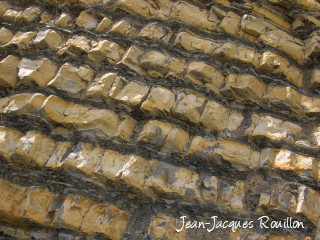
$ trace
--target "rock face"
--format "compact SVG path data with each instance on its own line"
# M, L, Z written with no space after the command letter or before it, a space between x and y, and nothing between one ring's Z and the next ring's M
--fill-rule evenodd
M213 1L201 0L178 1L168 0L0 0L0 239L48 239L67 240L98 239L129 240L152 239L194 239L303 240L320 239L320 157L320 95L320 30L320 0L297 1L269 0L248 1L224 0Z

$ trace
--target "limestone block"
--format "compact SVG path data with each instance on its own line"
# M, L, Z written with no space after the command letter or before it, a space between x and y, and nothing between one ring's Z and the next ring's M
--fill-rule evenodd
M66 170L72 172L79 173L84 176L83 177L83 178L88 177L94 179L95 179L95 174L100 170L101 164L101 163L105 150L98 148L93 147L91 144L85 143L79 143L74 151L69 154L64 161L62 167Z
M177 94L177 99L175 104L173 108L172 109L172 113L178 117L182 118L183 119L187 119L192 122L195 123L199 123L200 121L201 114L205 103L206 103L206 99L202 96L194 94L191 92L186 91L184 92L182 91Z
M0 182L0 213L10 219L11 219L17 222L20 217L23 210L26 199L28 188L26 187L21 187L1 179Z
M13 37L10 42L3 46L9 47L13 46L17 46L20 49L26 49L29 43L35 38L37 34L34 32L17 32Z
M20 12L16 10L12 9L7 9L9 10L6 10L2 16L2 19L6 21L11 21L13 22L17 17L18 16L20 15Z
M174 105L175 101L175 94L169 90L161 87L156 87L152 88L146 100L142 103L141 107L142 111L144 111L149 115L154 116L163 115L165 116L171 113L171 110Z
M104 17L98 25L95 30L95 31L100 32L106 32L106 30L107 30L110 25L111 27L112 22L108 17Z
M120 179L125 166L130 162L132 156L122 155L120 153L108 150L105 150L103 158L101 164L101 168L99 171L98 175L103 182L107 179L108 179L112 181L119 181ZM129 173L130 172L126 173L129 174Z
M82 28L92 29L97 27L98 23L97 19L93 16L84 11L82 11L79 16L76 20L75 24L79 27Z
M16 161L20 162L25 165L37 166L38 167L43 167L53 152L56 145L55 141L37 132L30 131L23 137L18 141L16 150L12 158Z
M202 190L203 197L204 201L212 203L216 203L218 195L218 178L215 176L205 176L203 179L203 183L204 187Z
M181 221L172 217L164 215L157 215L152 217L151 221L148 228L148 234L150 234L153 238L158 240L161 239L169 239L184 240L185 238L186 230L184 227L182 231L178 232L177 233L176 229L180 229L181 225Z
M186 150L186 146L189 140L189 134L181 129L177 128L172 128L168 134L163 145L162 146L160 151L163 152L177 152L182 153Z
M133 187L140 190L145 193L145 188L144 183L145 185L145 179L148 174L149 168L148 170L149 165L149 161L142 158L138 156L131 156L129 162L123 166L122 170L121 171L121 180L123 180L128 186Z
M220 27L226 31L226 32L231 34L237 36L238 33L240 28L241 17L230 11L231 12L228 12L226 17L224 18L223 19L220 25Z
M107 58L108 62L113 64L116 63L121 60L121 58L124 52L123 48L117 44L113 42L111 42L107 40L101 40L103 41L99 41L98 45L90 50L88 53L88 58L92 61L98 62L103 61Z
M312 87L319 88L320 84L320 69L317 68L313 70L311 74L311 81L310 79L311 85Z
M33 42L33 43L37 48L41 49L45 49L49 48L51 49L55 49L61 44L63 40L61 36L56 32L54 30L48 29L50 30L41 31L39 32Z
M183 32L180 32L176 35L175 44L184 48L189 51L194 52L202 52L206 54L212 54L219 45L219 44L213 42L209 40L202 38L201 37L191 33L182 31Z
M129 220L131 216L127 211L124 211L113 205L101 204L93 204L85 214L81 226L80 230L86 233L91 234L100 233L111 239L121 239L122 236L127 226Z
M192 200L201 199L199 190L200 182L199 176L194 172L191 171L184 168L179 168L165 162L159 162L154 169L153 173L147 179L145 184L152 189L155 193L159 192L161 193L165 193L169 195L178 196L181 198Z
M3 27L0 30L0 45L6 44L7 43L12 39L13 35L13 33L9 30Z
M123 57L122 61L120 62L123 64L136 72L141 75L146 75L146 71L140 66L140 60L144 53L144 51L135 46L131 46L127 51Z
M46 98L43 94L35 93L37 94L26 93L22 93L20 94L14 95L3 111L3 113L13 113L19 115L24 113L28 113L33 114L37 113L42 105Z
M157 78L162 78L168 73L169 69L170 58L164 54L160 52L156 51L149 51L151 52L147 52L142 58L141 61L141 65L146 71L149 76Z
M41 12L42 14L42 9L38 7L30 7L26 9L17 16L17 21L22 22L30 23L40 16Z
M10 5L6 2L5 1L1 1L0 4L0 16L2 16L10 7Z
M222 75L215 67L208 65L203 62L192 62L188 65L186 77L185 75L186 80L193 82L193 83L201 86L206 83L212 83L215 87L220 88L224 81L224 77Z
M12 55L10 55L8 56L0 62L0 86L3 87L15 87L18 81L18 65L20 61L19 58L16 57Z
M108 95L109 90L111 87L117 76L116 73L107 73L103 75L94 79L86 90L85 95L87 97L94 98L92 99L104 98L108 99L109 98Z
M114 98L114 99L129 105L132 106L138 106L144 101L147 96L149 92L149 87L136 82L130 82L125 86L124 86Z
M125 20L121 20L121 21L116 22L112 27L110 31L110 33L117 34L129 37L136 37L137 35L137 30L129 21Z
M75 127L79 131L95 134L99 137L109 137L114 136L117 130L119 122L119 116L112 111L111 110L88 107L77 104L68 103L59 98L55 96L49 96L43 104L43 109L46 114L48 118L67 127L71 125Z
M22 216L27 219L42 225L48 225L51 221L51 220L48 215L51 210L54 199L54 194L40 188L30 188L28 191L23 213Z
M62 13L56 21L55 19L55 24L59 26L59 27L66 28L71 26L72 24L73 19L72 18L68 13Z
M145 38L151 40L159 41L163 41L164 43L168 44L172 34L171 30L157 23L151 23L147 25L140 31L139 36L140 37Z
M130 138L133 133L134 129L137 124L137 121L134 119L130 117L126 116L124 116L124 118L119 124L116 135L114 136L121 136L119 137L123 138L127 140L130 140Z
M302 128L296 124L295 124L288 122L283 121L280 119L274 118L270 116L261 116L256 126L254 122L253 123L250 128L254 128L253 132L248 134L253 137L260 136L264 136L272 140L277 141L285 141L290 142L292 141L291 137L298 138L302 131Z
M43 87L47 85L47 83L55 77L57 70L57 68L55 64L46 58L39 60L31 60L23 58L18 65L19 71L18 75L20 79L22 84L26 86L31 86L35 84L41 87Z
M170 131L173 127L171 124L166 123L155 120L149 120L144 126L142 131L139 135L138 141L141 141L150 143L156 145L157 147L161 147Z
M88 7L99 6L102 1L103 0L79 0L80 4L81 3L86 7Z
M306 187L307 186L300 186L299 189L299 194L297 208L296 212L304 214L308 219L316 223L320 216L320 210L319 212L320 206L320 194L311 189Z
M216 130L220 131L228 127L228 120L230 113L230 111L219 103L212 101L208 101L205 107L201 116L200 121L205 127L211 130Z
M8 160L10 160L11 155L13 154L17 144L19 140L23 135L23 134L19 132L12 129L1 126L0 127L0 154L5 158Z
M215 142L217 141L212 141L199 136L195 136L191 141L190 148L189 146L188 154L193 154L195 155L205 157L203 158L213 159L214 155L214 148L217 143Z
M45 12L41 14L40 18L40 22L38 23L43 24L50 22L52 20L52 16L49 14Z
M223 184L223 185L222 189L218 197L218 205L222 204L221 208L226 208L232 211L233 212L239 213L243 211L243 200L245 193L245 183L242 181L236 181L235 184L227 184L229 183Z
M61 54L62 53L66 52L68 54L73 57L75 57L79 55L85 54L89 52L91 48L91 41L85 36L75 36L68 40L67 41L64 47L60 49Z
M55 211L54 221L53 222L53 226L58 227L62 227L67 228L73 230L79 230L81 227L82 222L85 215L89 209L92 205L92 201L86 198L85 198L78 196L68 195L65 199L61 207Z
M244 144L232 141L226 140L219 140L218 142L217 140L217 145L214 150L214 152L222 156L223 159L231 163L233 166L238 167L248 167L250 166L250 162L249 160L252 153L252 148Z
M266 88L263 82L262 82L255 77L251 75L239 75L236 81L231 83L230 87L236 94L243 98L248 99L252 101L261 101Z
M48 86L52 86L56 88L67 92L72 94L76 94L83 90L87 88L88 85L91 81L93 77L94 72L90 69L87 67L82 66L78 68L69 63L65 63L59 70L55 77L48 83Z
M142 0L137 1L135 0L119 0L121 1L117 1L116 6L117 7L125 10L133 14L135 14L141 16L145 18L150 18L156 13L154 8L153 7L148 1Z
M55 148L53 152L46 163L45 164L46 167L53 168L59 168L62 166L64 158L64 156L69 149L72 145L72 143L68 142L56 142Z
M241 29L246 32L254 36L258 37L265 32L266 28L266 27L260 19L260 18L255 17L250 15L245 14L242 18L241 23Z
M177 2L174 6L175 16L178 21L182 22L197 28L202 29L200 30L212 31L216 29L216 26L219 21L218 19L212 12L208 13L206 10L202 9L183 1L179 2ZM209 19L209 15L210 13L210 21Z

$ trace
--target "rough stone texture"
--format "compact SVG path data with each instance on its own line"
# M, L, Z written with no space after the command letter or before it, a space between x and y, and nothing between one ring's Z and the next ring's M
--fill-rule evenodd
M0 0L0 239L56 239L61 240L100 239L130 240L143 239L201 239L304 240L319 239L320 163L319 155L320 137L319 117L320 107L319 87L320 33L320 4L317 0L301 1L266 0L252 1L219 0L215 1L199 0L180 1L164 0L30 0L26 1ZM303 223L305 228L260 228L257 219L266 215L272 220L292 219ZM224 221L252 221L254 226L248 227L233 225L223 228ZM209 223L215 219L220 226L210 231ZM182 225L181 216L185 216L185 229L177 231Z

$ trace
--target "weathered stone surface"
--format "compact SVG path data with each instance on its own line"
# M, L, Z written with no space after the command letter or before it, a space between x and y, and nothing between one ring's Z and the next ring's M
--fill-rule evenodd
M17 32L13 37L10 42L5 45L5 46L9 47L13 46L17 46L20 49L26 49L29 43L35 38L37 34L34 32Z
M20 79L22 84L27 86L31 86L34 84L38 85L41 87L43 87L47 85L47 83L55 77L57 70L57 69L56 65L46 58L39 60L31 60L23 58L18 65L19 71L18 75Z
M105 17L104 17L98 25L95 30L98 32L104 32L109 28L107 27L111 26L112 22L109 18Z
M1 1L0 4L0 16L4 14L6 11L7 10L11 7L10 6L7 2L3 1Z
M243 210L244 205L243 203L243 199L245 195L245 186L243 181L236 181L235 184L226 184L228 183L223 184L223 186L222 190L219 195L217 201L218 204L223 204L222 208L230 209L233 212L237 213L241 213Z
M249 99L252 101L261 101L266 88L264 84L255 77L251 75L238 75L237 80L231 83L230 86L233 91L242 98Z
M188 154L190 154L205 157L203 158L213 159L214 157L214 147L216 146L217 142L215 141L211 141L202 137L198 136L196 136L192 139L188 152Z
M149 92L149 87L136 82L129 82L127 85L122 88L114 98L114 99L125 103L132 106L139 106L146 97Z
M60 54L66 53L73 57L76 57L80 55L85 54L89 52L91 48L91 41L85 36L76 36L78 35L74 36L70 39L69 38L65 44L65 46L60 49Z
M319 208L320 208L319 204L320 194L311 189L304 186L300 186L302 187L299 187L299 194L297 206L297 213L301 213L303 214L309 219L314 222L316 222L319 218L320 217L319 212Z
M37 7L30 7L26 9L17 16L17 21L19 21L29 23L33 21L39 17L42 12L41 8Z
M174 105L175 101L175 94L169 90L161 87L154 87L156 88L152 88L146 100L142 103L141 108L144 111L149 115L154 116L163 115L165 116L171 113L171 110Z
M43 103L46 98L43 94L35 93L37 94L26 93L23 93L15 95L3 106L3 113L13 113L17 115L23 114L26 113L34 114L38 112Z
M188 32L180 32L176 35L175 44L176 45L180 46L192 52L202 52L206 54L213 54L213 53L218 46L219 45L209 40L201 38L201 37L194 34L192 34Z
M117 130L119 122L119 116L110 110L93 108L80 105L76 104L68 103L59 98L55 96L49 96L43 104L43 109L47 117L55 122L60 123L68 127L68 126L72 125L79 131L95 134L100 137L109 137L114 136Z
M82 66L78 68L74 66L69 63L65 63L59 70L57 74L48 84L48 86L52 86L57 88L58 89L68 92L72 94L76 94L85 89L91 81L93 77L93 72L90 68Z
M107 98L108 100L108 92L111 87L117 76L116 73L107 73L103 75L94 79L89 86L85 92L85 96L88 97L96 99L103 98Z
M88 59L89 59L96 62L103 61L107 58L108 62L113 63L117 63L121 58L124 52L124 50L117 44L113 42L111 42L107 40L101 40L103 41L99 41L98 45L90 50L88 53Z
M63 40L61 36L56 32L54 30L48 29L50 30L47 30L39 32L33 42L33 43L37 48L44 49L48 48L52 49L56 49L62 42Z
M97 19L93 16L89 14L84 11L82 11L79 16L76 20L75 23L78 27L83 28L92 29L97 27L98 23Z
M28 189L24 187L20 187L16 185L10 183L6 181L1 179L0 182L0 213L3 214L10 219L14 220L19 222L19 220L21 213L22 213L24 204Z
M219 22L217 18L212 12L208 12L195 6L183 1L179 2L174 6L175 14L177 20L192 26L203 30L212 31L216 28L217 23Z
M184 152L189 139L189 134L186 132L182 130L177 128L172 128L174 129L171 129L167 136L163 145L161 148L161 151L164 152L180 152L180 153Z
M141 61L141 65L146 71L149 76L157 78L158 77L162 78L168 73L169 69L170 58L164 54L160 52L154 51L149 51L151 52L147 52L142 58Z
M129 37L136 37L137 33L137 29L128 21L126 20L122 20L120 21L115 23L110 30L111 33L116 34L123 35Z
M230 113L228 109L221 105L213 101L208 101L205 107L201 116L200 121L205 127L211 130L218 130L220 131L228 127L228 120Z
M230 11L231 12L228 12L226 17L224 18L223 19L220 25L220 27L224 29L227 32L233 35L237 35L238 32L240 28L240 25L241 17Z
M23 135L23 134L19 132L12 129L1 126L0 127L0 154L4 157L9 160L14 151L19 140Z
M13 33L9 30L3 27L0 30L0 45L8 43L12 38L13 37Z
M201 86L205 84L211 84L215 87L213 88L219 89L222 85L224 81L224 77L222 75L215 67L211 66L208 65L203 62L193 62L188 65L187 73L185 77L186 79L187 80L193 82L193 83Z
M66 227L73 230L80 230L83 219L85 215L88 211L91 206L92 206L92 202L90 199L77 196L70 195L65 198L65 199L61 207L55 211L54 222L53 221L54 226L59 227Z
M177 99L175 104L172 110L172 113L183 119L187 119L191 122L195 123L199 123L200 121L201 114L203 110L204 104L206 103L206 99L202 96L191 93L193 92L184 91L186 92L182 91L177 94Z
M25 165L30 165L34 166L43 167L46 163L54 151L56 146L55 141L39 133L31 131L26 134L25 136L20 139L18 143L13 157L14 160L20 162Z
M155 215L157 216L153 216L150 222L150 224L148 228L148 234L149 234L155 239L172 239L181 240L185 239L186 230L184 227L182 231L178 232L175 230L181 228L181 222L177 219L164 215Z
M55 24L63 28L66 28L71 26L72 24L72 17L67 13L62 13L58 19L56 21L55 19Z
M142 75L146 75L146 73L144 69L140 66L140 58L143 56L144 52L144 51L134 46L131 46L127 51L123 57L121 63L137 72L138 74Z
M27 219L40 224L47 225L51 222L51 220L47 214L51 211L54 198L54 194L50 192L44 190L40 188L30 188L28 191L23 213L22 216Z
M250 167L250 157L253 151L250 147L244 144L232 141L226 140L219 140L218 142L217 140L217 145L214 149L214 152L222 156L223 159L230 162L230 163L236 167L238 166L241 167Z
M283 141L291 143L293 143L295 139L299 137L302 131L302 129L299 125L289 122L283 121L280 119L274 118L270 116L259 116L255 114L252 117L252 123L251 127L247 129L247 134L252 137L263 136L275 141Z
M121 210L117 207L113 205L94 204L90 208L86 213L83 219L80 230L86 233L92 234L96 233L100 233L112 239L120 239L124 232L127 226L129 220L131 216L128 212Z
M144 126L142 131L139 135L139 136L138 140L141 141L150 143L155 145L159 147L161 147L165 140L168 134L172 128L173 126L170 124L154 120L152 120L147 122Z
M172 32L170 30L163 26L157 23L150 23L143 28L139 34L139 37L145 38L151 40L162 41L167 44L168 44L169 41L171 36L172 36Z
M154 166L153 171L149 178L148 178L146 182L146 186L150 187L155 193L159 192L165 193L169 195L175 196L179 196L180 198L192 200L201 199L200 194L199 188L200 182L200 177L196 173L191 171L184 168L179 168L170 164L163 162L159 162Z
M311 74L311 86L314 87L318 88L320 85L320 69L317 68L313 70Z
M0 86L3 87L9 87L7 86L15 87L18 81L18 65L20 61L19 58L18 58L14 56L10 55L4 59L0 62Z
M19 17L20 12L13 9L9 9L7 10L6 10L2 16L2 19L8 21L14 21L17 17L18 15Z

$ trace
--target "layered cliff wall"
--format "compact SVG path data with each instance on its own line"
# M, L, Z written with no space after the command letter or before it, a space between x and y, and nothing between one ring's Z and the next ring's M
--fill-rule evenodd
M229 1L188 0L184 1L164 0L25 0L13 1L7 0L0 3L0 239L200 239L303 240L320 239L319 219L320 215L320 129L319 125L320 117L320 0L289 0Z

